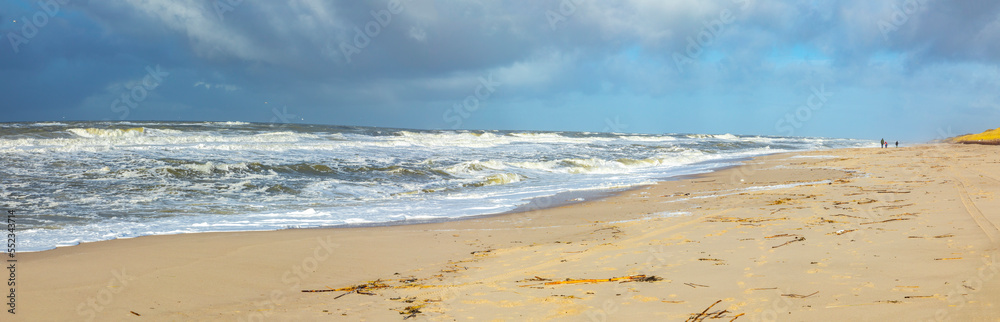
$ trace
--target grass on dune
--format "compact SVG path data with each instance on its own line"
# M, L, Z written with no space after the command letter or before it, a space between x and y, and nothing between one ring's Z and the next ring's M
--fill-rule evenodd
M1000 128L989 130L982 133L976 134L972 134L956 137L951 139L950 141L956 143L971 143L994 144L1000 144Z

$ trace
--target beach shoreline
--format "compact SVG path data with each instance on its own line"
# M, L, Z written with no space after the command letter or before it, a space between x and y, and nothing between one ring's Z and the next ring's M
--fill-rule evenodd
M662 318L683 319L721 300L709 313L749 320L785 319L814 320L835 315L847 318L979 319L998 315L1000 279L986 273L997 271L996 260L999 214L993 212L998 182L987 175L997 168L997 153L984 146L925 145L895 149L841 149L769 155L749 160L743 165L633 189L583 202L445 222L365 227L304 229L149 236L90 243L19 255L18 319L121 319L140 316L157 320L199 319L288 320L338 317L348 320L415 317L437 320L488 318L513 320ZM660 277L648 281L548 283L570 279L609 279L640 275ZM376 280L384 282L338 298L349 291L301 292L358 286ZM891 275L901 265L914 270Z
M528 198L525 203L512 209L506 211L456 217L447 217L404 219L380 222L349 223L334 225L311 227L293 227L281 229L246 230L229 230L154 234L125 237L120 237L104 240L78 242L75 244L59 245L52 248L35 250L24 250L18 249L18 253L28 253L48 251L60 248L73 247L82 244L108 241L113 240L122 240L150 236L165 236L185 234L247 232L262 232L293 229L342 229L430 224L445 222L487 218L495 216L500 216L560 207L598 200L619 195L632 190L643 189L661 182L681 180L695 178L710 173L741 166L738 162L744 162L753 159L748 157L735 157L737 158L703 161L684 166L697 168L693 173L683 173L672 176L659 178L653 183L636 185L625 187L597 188L586 188L559 192L552 195ZM699 165L710 165L719 164L718 168L700 168ZM757 156L760 157L793 152L777 152Z
M19 251L37 251L95 241L155 235L233 231L260 231L373 223L410 224L427 219L455 218L487 214L551 206L593 198L600 191L651 184L666 178L718 168L747 157L783 152L871 146L870 140L829 138L718 134L639 134L582 132L489 130L443 131L313 125L278 127L259 123L172 122L124 122L10 123L0 128L4 156L6 208L21 212ZM567 196L544 197L575 190Z

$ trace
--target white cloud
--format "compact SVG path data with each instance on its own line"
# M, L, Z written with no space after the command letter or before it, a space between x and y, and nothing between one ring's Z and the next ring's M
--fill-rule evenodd
M126 0L123 5L128 5L138 11L160 20L167 27L185 33L188 37L192 45L199 54L210 57L231 55L248 60L268 60L264 52L255 47L252 40L248 36L236 31L230 30L219 18L214 11L208 10L204 1L192 0Z
M525 87L535 87L549 85L553 80L558 78L574 65L578 58L575 54L550 51L532 57L526 60L515 62L507 66L494 69L496 79L506 85L512 87L524 86Z

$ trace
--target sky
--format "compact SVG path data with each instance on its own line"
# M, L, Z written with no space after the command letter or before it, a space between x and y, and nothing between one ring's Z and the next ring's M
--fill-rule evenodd
M892 1L640 0L547 0L525 1L405 0L336 1L306 0L3 0L0 11L0 122L84 120L121 120L234 121L321 124L426 129L478 129L775 135L924 141L1000 127L1000 2L923 0Z

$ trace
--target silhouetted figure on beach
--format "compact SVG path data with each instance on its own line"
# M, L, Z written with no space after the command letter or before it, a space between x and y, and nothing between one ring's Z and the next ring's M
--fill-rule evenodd
M880 146L881 148L885 148L886 146L886 141L883 137L880 142Z
M895 143L895 145L898 149L899 145L899 142L897 141Z

